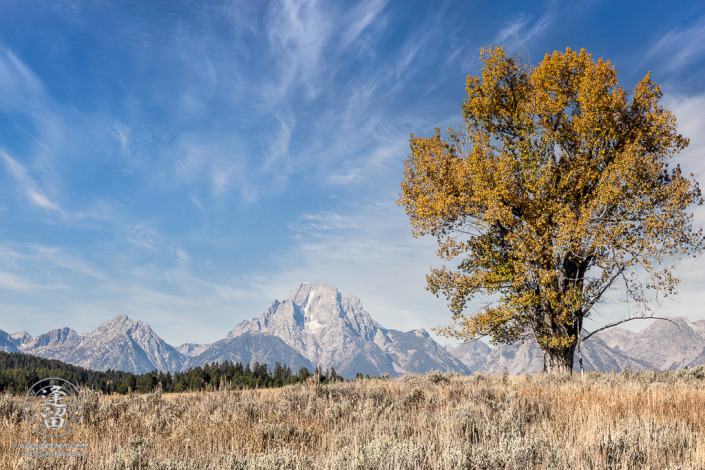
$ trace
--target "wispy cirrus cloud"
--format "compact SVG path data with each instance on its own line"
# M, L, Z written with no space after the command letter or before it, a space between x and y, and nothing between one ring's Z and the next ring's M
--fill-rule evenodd
M390 172L390 162L397 160L404 155L408 148L408 139L398 136L387 141L381 139L368 149L363 158L342 162L335 171L331 172L327 179L328 183L335 185L343 185L357 183L369 179L371 175L381 175L379 174Z
M278 128L271 131L272 135L268 145L263 149L264 155L263 163L259 167L259 171L262 176L270 176L275 173L280 181L286 179L291 168L292 162L290 148L292 133L296 123L295 114L291 113L279 113L275 116L278 122Z
M676 72L686 67L695 63L701 63L705 57L705 48L701 45L705 44L705 16L696 19L689 27L681 27L672 29L666 33L653 45L645 56L643 62L651 61L656 58L660 58L668 69L672 72Z
M109 272L101 273L102 269L72 253L53 247L21 246L14 249L19 265L6 266L4 262L0 271L0 311L18 313L12 317L4 316L2 328L11 331L27 329L33 334L45 333L48 329L69 326L80 332L90 331L109 318L119 313L126 313L133 318L148 321L170 344L177 344L181 341L210 342L222 338L226 332L243 318L255 315L255 311L242 311L243 306L253 304L261 308L256 293L233 282L213 282L193 272L188 254L179 248L173 250L173 263L167 267L141 264L130 259L123 260L123 265L115 264ZM30 305L21 300L24 294L52 298L52 305ZM193 318L194 312L200 312L200 320L194 325ZM43 275L36 275L39 269Z
M372 184L382 176L398 168L394 158L403 157L408 146L408 133L424 120L423 97L445 84L444 78L440 77L419 90L415 100L404 99L410 88L415 88L442 58L436 54L440 33L445 25L441 13L435 12L419 21L419 27L396 41L392 52L383 58L373 55L362 57L355 55L355 63L359 63L359 68L354 74L331 59L328 69L332 101L326 104L316 120L311 144L306 153L310 163L316 168L321 180L333 186L350 186ZM372 43L383 40L385 31L368 26L370 34L364 41ZM388 21L382 4L374 4L379 10L367 20L384 23ZM380 60L386 62L384 67L370 66Z
M333 29L330 15L326 14L325 7L316 0L307 0L300 2L289 0L271 3L267 21L265 26L269 43L269 52L275 66L272 73L274 80L269 80L263 91L263 95L272 105L276 103L294 87L299 86L304 89L309 98L314 98L320 93L319 76L323 67L322 56L331 36Z
M387 4L387 0L368 0L358 4L346 16L347 27L342 31L340 43L343 48L347 48L361 36L365 30L369 28L373 23L380 20L381 13Z
M52 289L56 289L58 286L49 286L45 284L39 284L28 278L16 274L4 272L0 272L0 289L26 293L37 293L43 290Z
M12 155L6 150L0 147L0 158L18 191L32 206L48 210L65 218L66 214L57 199L58 188L62 185L57 174L53 148L59 146L64 139L65 127L56 112L43 83L26 63L12 51L0 44L0 110L12 125L6 129L5 138L12 136L11 141L24 141L23 152L13 151Z
M0 240L0 272L2 273L0 281L0 289L32 293L55 290L72 291L75 287L71 284L79 280L84 285L102 283L108 280L108 275L94 263L87 261L79 254L61 247L22 243L13 243Z
M261 196L264 188L260 187L261 178L257 175L261 170L263 158L253 158L263 151L245 142L237 135L222 137L185 133L177 138L169 148L154 164L155 178L148 184L156 185L155 190L165 190L170 192L184 187L191 193L195 205L207 210L204 199L212 201L232 199L233 193L239 194L239 202L244 205L254 202ZM270 156L272 166L277 157L283 158L287 155L276 154ZM286 147L287 139L279 145Z
M43 190L29 174L28 169L14 159L6 152L0 149L0 155L7 169L14 178L19 190L26 198L29 202L38 207L51 210L56 212L63 216L66 215L59 205L50 199Z
M529 47L534 39L538 38L543 33L548 30L553 23L557 18L555 1L551 3L542 14L538 15L525 14L521 14L516 17L497 33L496 37L497 45L504 45L509 53L513 49L525 49Z
M14 53L9 49L0 44L0 91L0 106L14 109L18 109L37 112L38 97L44 97L45 92L45 88L42 82L22 60Z

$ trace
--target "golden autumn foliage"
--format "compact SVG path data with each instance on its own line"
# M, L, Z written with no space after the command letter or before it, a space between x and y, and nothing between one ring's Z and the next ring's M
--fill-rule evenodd
M547 53L540 65L531 68L506 55L501 47L490 48L479 56L485 62L480 77L468 76L463 112L466 128L442 134L439 129L429 138L411 136L399 204L404 206L411 222L414 236L435 235L439 244L438 255L446 261L460 260L455 271L442 266L427 275L428 288L435 294L443 293L449 300L454 324L436 331L464 340L489 335L494 342L511 342L524 338L535 338L547 355L549 371L566 372L572 369L574 351L581 334L583 321L607 290L623 282L629 299L636 302L643 316L648 309L648 290L666 295L674 293L678 280L674 275L673 258L700 254L705 243L702 229L694 230L688 206L704 203L696 181L683 175L679 166L669 167L668 161L689 144L677 131L675 116L658 104L663 93L647 74L630 93L619 86L614 66L601 58L596 61L585 50ZM470 315L463 313L468 300L486 294L499 300Z

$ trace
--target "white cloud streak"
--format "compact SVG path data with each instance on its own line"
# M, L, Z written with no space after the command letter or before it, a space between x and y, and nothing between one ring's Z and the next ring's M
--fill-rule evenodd
M521 14L498 32L495 40L497 44L505 46L508 53L512 53L512 49L528 48L532 42L547 30L556 19L556 15L555 11L556 7L555 2L552 2L541 15L537 17L526 14Z
M28 110L34 113L37 109L37 97L45 95L45 89L43 84L24 62L17 57L12 51L0 45L0 91L0 106L22 110Z
M274 75L275 80L269 82L263 93L264 97L270 101L272 107L296 85L303 86L309 98L314 98L320 91L317 84L321 70L323 52L328 43L333 25L317 0L308 0L297 2L290 0L284 0L270 4L269 18L266 26L270 47L270 52L276 64Z
M358 4L347 16L347 28L343 31L341 39L341 44L343 48L347 48L360 37L367 28L374 22L379 20L380 14L386 5L386 0L369 0Z
M672 72L676 72L696 62L701 62L705 57L705 48L701 45L705 44L705 16L698 18L693 25L687 28L679 28L670 30L659 39L644 58L644 64L656 57L661 57L668 69Z
M33 178L29 174L26 168L10 156L7 152L0 150L0 155L6 167L15 179L20 191L30 202L39 207L44 209L48 209L56 212L65 217L65 213L58 204L51 200L39 186Z

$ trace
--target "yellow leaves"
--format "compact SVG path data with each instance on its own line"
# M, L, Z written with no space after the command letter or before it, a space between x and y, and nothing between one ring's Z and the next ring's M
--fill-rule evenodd
M416 236L432 234L439 242L438 255L446 261L460 260L456 270L434 269L427 278L430 291L447 296L456 325L438 330L459 337L490 335L495 341L509 341L531 331L548 348L572 348L581 322L603 293L626 272L640 266L649 271L664 258L678 254L699 254L705 245L702 232L694 232L688 206L703 201L696 183L684 177L678 167L669 171L666 161L689 144L687 139L678 134L674 115L660 106L661 88L652 82L649 74L636 85L632 100L618 84L616 71L608 60L594 60L586 50L548 53L541 64L531 68L506 55L501 47L482 49L483 68L479 77L467 76L463 114L467 126L443 136L438 128L430 138L411 136L399 204L404 205ZM477 295L500 295L500 302L466 317L463 313L467 301ZM647 287L671 294L677 282L670 267L656 274ZM630 283L627 292L638 302L645 300L640 283Z
M439 228L439 223L443 221L452 220L457 217L457 211L461 202L467 199L470 188L465 187L462 177L462 160L456 157L454 148L441 139L438 128L435 135L427 139L411 136L411 155L405 163L405 177L402 186L402 195L397 202L404 205L414 227L416 235L429 233Z
M540 336L536 338L540 346L545 350L555 350L559 351L567 349L573 347L576 343L576 335L572 335L568 337L553 335L555 336Z

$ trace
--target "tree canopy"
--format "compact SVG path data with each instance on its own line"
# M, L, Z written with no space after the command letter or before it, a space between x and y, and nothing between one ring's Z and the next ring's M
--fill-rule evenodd
M503 47L489 48L479 56L484 63L480 76L467 76L467 98L463 104L464 129L437 130L428 138L411 136L399 203L409 216L414 236L431 235L438 239L438 256L447 262L458 261L457 268L437 267L426 277L430 292L447 296L454 322L436 331L463 340L489 335L493 342L510 343L523 338L535 338L546 354L549 372L572 371L573 357L583 323L606 292L621 282L629 300L638 304L637 315L646 316L653 295L675 293L674 258L701 254L705 241L702 229L693 229L693 215L686 209L703 201L697 182L683 174L679 166L669 167L669 160L688 145L689 140L678 133L674 115L660 105L661 89L647 74L630 93L619 86L616 71L608 60L594 60L586 50L548 53L538 66L531 66L505 54ZM497 300L472 313L465 312L467 302L481 295Z

